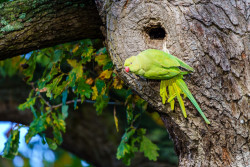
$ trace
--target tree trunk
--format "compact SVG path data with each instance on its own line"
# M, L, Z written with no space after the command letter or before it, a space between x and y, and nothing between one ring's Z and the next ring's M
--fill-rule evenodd
M104 0L95 0L99 13L106 28L104 34L109 51L120 77L154 108L159 111L165 124L175 143L176 151L179 156L179 166L250 166L250 122L249 103L250 89L249 78L250 73L249 66L250 44L249 40L250 22L249 2L242 0L235 1L201 0L133 0L122 0L118 1ZM92 29L97 30L101 24L96 14L90 5L86 5L85 11L80 8L84 5L70 5L75 3L79 4L83 2L75 0L69 1L65 0L51 1L47 0L39 2L28 0L17 0L0 6L0 60L37 49L86 37L92 34L94 38ZM162 49L164 46L173 54L195 68L195 72L185 79L191 91L197 100L205 114L211 122L211 125L206 125L191 103L187 99L188 118L184 119L179 109L174 112L170 111L168 104L162 105L159 93L159 81L144 80L124 72L123 63L125 59L148 48ZM16 8L18 4L18 11L12 11Z
M249 2L241 0L237 1L199 0L195 1L185 0L139 0L135 1L129 0L112 1L108 0L96 0L97 8L106 28L105 34L107 47L120 77L144 99L157 110L161 113L161 117L165 124L175 143L176 151L179 157L179 166L250 166L250 117L249 106L250 86L249 82L250 78L249 64L250 44L249 40L250 22ZM190 90L198 102L203 111L210 121L212 125L207 125L190 102L186 99L187 107L188 117L186 120L182 115L180 109L174 112L170 111L168 104L162 105L159 93L159 81L146 80L127 73L123 70L123 64L126 58L137 55L140 52L149 48L162 49L166 47L170 53L182 59L194 68L195 72L190 76L185 78Z
M78 40L85 38L102 38L100 27L102 24L93 0L84 0L86 1L78 0L58 0L54 1L48 0L39 1L27 0L17 0L12 2L2 3L0 5L0 60L26 53L35 50L67 42Z

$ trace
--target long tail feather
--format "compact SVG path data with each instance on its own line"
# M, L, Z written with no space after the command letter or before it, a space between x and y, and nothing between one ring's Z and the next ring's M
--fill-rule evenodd
M180 105L182 111L185 118L187 118L187 116L185 108L184 103L182 99L180 94L180 90L179 90L177 85L174 83L173 82L173 87L175 92L177 96L177 99Z
M167 80L161 80L160 87L160 95L162 98L162 103L165 104L167 97L167 93L166 89L167 85Z
M208 120L202 111L198 104L189 90L187 86L184 81L180 78L179 77L176 81L177 86L182 90L193 104L201 115L207 124L210 124L209 120Z
M169 92L169 96L168 103L170 103L171 109L173 112L175 103L174 98L176 97L176 93L175 93L172 85L171 83L168 87Z

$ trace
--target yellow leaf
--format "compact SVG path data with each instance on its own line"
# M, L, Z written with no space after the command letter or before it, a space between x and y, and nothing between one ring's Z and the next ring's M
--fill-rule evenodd
M77 60L73 59L67 59L67 61L70 65L70 66L74 67L73 68L71 72L76 73L76 75L77 79L81 77L82 77L83 73L83 69L81 63L77 62Z
M116 107L114 105L114 119L117 132L119 132L118 121L118 119L116 115Z
M88 47L87 51L82 53L81 57L88 57L88 58L92 56L94 51L94 48L92 47Z
M131 95L129 95L126 100L125 103L125 105L127 105L131 100L133 96ZM128 108L129 106L130 105L127 106Z
M74 53L79 49L79 45L76 45L74 49L71 51Z
M106 70L102 72L99 76L99 78L103 80L104 79L109 79L111 77L112 71Z
M96 99L98 95L98 91L96 86L92 87L93 92L92 93L92 100L96 100Z
M47 110L45 111L50 111L52 109L49 107L44 108Z
M108 56L106 54L103 54L99 55L95 57L95 62L96 60L99 66L103 66L107 64L110 60Z
M140 96L136 95L135 95L133 100L135 101L133 102L136 102L140 100L141 99Z
M46 119L47 124L50 124L51 123L51 119L50 116L47 116Z
M153 112L151 113L147 112L147 114L149 114L156 123L161 126L164 127L164 123L163 123L161 118L158 113L159 112Z
M92 85L92 84L94 80L91 78L89 78L86 80L86 84L91 85Z
M61 119L59 119L58 122L58 127L62 130L66 129L65 128L65 121Z
M113 84L112 84L115 89L122 89L123 85L124 82L117 77L116 77L113 82Z
M78 61L74 59L67 59L67 61L70 65L71 66L74 68L76 68L80 65L76 62Z

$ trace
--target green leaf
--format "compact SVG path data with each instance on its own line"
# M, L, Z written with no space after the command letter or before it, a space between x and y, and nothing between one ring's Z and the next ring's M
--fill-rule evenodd
M114 66L113 65L112 61L110 61L104 66L103 67L103 71L108 70L106 69L110 69Z
M129 103L126 108L126 112L127 122L129 126L132 122L133 120L133 111L134 109L132 103Z
M51 147L52 150L56 150L57 149L57 145L52 139L48 138L46 138L47 143L50 149Z
M23 72L24 75L29 78L27 81L28 82L32 80L34 71L35 71L36 67L36 57L38 52L37 51L33 51L31 55L26 63L28 65L28 69L27 67Z
M0 3L7 2L10 0L0 0Z
M107 51L106 47L104 47L100 49L95 53L97 54L100 55L98 54L103 54L107 53Z
M100 115L105 107L107 106L109 101L109 97L106 95L101 95L96 98L96 103L94 105L96 108L97 114Z
M57 76L59 69L55 66L57 65L53 65L51 68L50 72L48 73L49 74L45 73L43 79L40 79L38 83L39 89L41 89L45 87L45 84L51 81L56 74Z
M44 67L47 66L48 68L48 65L51 65L50 57L47 56L44 52L40 51L39 53L38 51L38 54L36 58L36 62L40 64Z
M53 139L55 143L59 145L60 144L62 143L63 139L62 140L62 135L61 131L64 132L66 131L66 125L64 120L59 117L59 118L57 117L55 113L51 113L51 115L53 119L53 127L52 125L53 130L53 134L54 138Z
M3 151L3 157L6 158L12 159L18 154L19 140L20 135L18 134L20 134L19 129L15 129L17 130L12 130L10 136L8 138Z
M123 135L122 140L122 141L127 142L128 142L131 137L135 134L136 130L137 129L133 129L129 128L130 129L127 129L125 134Z
M122 159L125 155L125 154L129 153L129 148L130 146L124 142L121 142L119 146L118 145L117 154L116 155L117 159Z
M103 80L97 79L96 81L96 85L98 92L98 94L101 94L102 90L105 85L105 82Z
M84 62L88 62L91 61L91 58L94 52L94 48L91 46L87 46L89 47L84 47L84 50L81 56L83 58Z
M83 69L81 60L80 62L76 60L71 60L69 59L67 60L68 62L73 68L70 73L69 76L69 81L70 79L70 75L73 75L74 74L76 78L77 79L82 77L83 75ZM71 85L72 88L74 85Z
M66 105L67 98L68 92L67 88L64 92L63 90L62 97L62 104L65 105Z
M53 123L54 124L53 128L55 128L61 131L65 132L66 130L66 125L64 120L62 119L61 118L61 117L58 118L55 113L52 113Z
M64 92L62 91L66 89L69 83L68 81L63 81L61 85L57 86L53 91L53 92L55 95L55 97L53 98L55 98L60 95L62 94L60 93ZM47 92L48 94L48 91Z
M67 80L69 86L71 87L75 87L75 83L77 78L77 74L75 72L71 72L68 77Z
M88 97L86 98L90 98L90 97L92 93L92 91L91 86L85 83L86 80L81 78L79 80L77 92L83 96Z
M63 50L57 50L54 52L55 53L51 55L51 60L52 62L56 62L60 60L60 58L64 56Z
M59 129L54 127L53 130L53 134L55 143L59 144L58 145L62 143L63 140L62 135L62 134Z
M19 69L19 65L21 60L20 56L10 59L7 59L3 61L0 62L0 75L4 77L8 76L11 77L18 73ZM24 64L21 65L25 66Z
M70 65L71 66L74 68L77 68L82 65L76 60L74 59L67 59L67 61Z
M62 118L63 120L67 118L68 116L68 110L69 106L67 105L63 105L62 108Z
M35 108L31 105L30 108L35 118L37 118L37 116Z
M141 98L140 98L136 101L136 105L141 111L141 113L146 111L147 109L147 107L148 103L144 100Z
M110 57L107 53L106 48L102 48L96 52L97 56L95 57L95 61L97 62L99 66L103 66L103 70L105 70L111 68L112 68L113 64Z
M142 141L140 145L140 151L143 152L144 152L144 156L148 158L149 160L153 160L156 161L158 156L159 156L158 152L156 151L160 149L145 136L143 136L142 139Z
M146 129L142 128L141 128L137 130L137 135L141 137L143 137L146 133Z
M53 79L52 83L48 84L47 83L46 89L47 87L47 94L46 92L47 97L51 98L53 97L50 92L54 93L54 98L55 98L62 93L63 90L59 91L58 90L58 85L62 79L63 77L63 75L60 75L58 76L54 79Z
M33 120L31 124L30 125L28 132L25 137L25 140L27 144L31 139L32 137L41 132L45 131L47 126L46 121L46 114L42 115L39 117Z
M51 100L53 97L53 93L52 95L51 90L48 89L46 93L46 96Z
M126 165L130 165L131 158L135 157L134 156L135 149L131 146L129 142L132 137L135 133L135 129L133 129L129 128L124 134L121 141L119 147L118 145L117 153L116 155L117 159L122 159L123 161Z
M18 109L23 111L28 108L29 108L35 104L36 98L37 97L31 97L33 98L28 98L25 103L19 105L18 108Z
M135 133L135 129L130 129L127 133L126 131L122 137L122 139L119 146L118 147L116 157L117 155L117 159L120 159L124 157L126 153L129 153L130 152L129 148L130 150L130 146L127 144L130 139L134 134Z

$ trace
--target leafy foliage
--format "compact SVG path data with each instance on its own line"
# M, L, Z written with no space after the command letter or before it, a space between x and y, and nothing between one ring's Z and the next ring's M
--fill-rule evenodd
M10 0L0 0L0 3L7 2Z
M137 129L132 127L130 128L128 128L122 138L122 140L117 150L117 158L119 159L123 159L123 161L126 165L130 165L131 158L135 157L134 156L134 153L138 151L143 152L144 152L145 157L148 157L150 161L151 160L157 161L156 160L159 155L156 151L160 149L154 144L145 136L146 132L146 129L142 128Z
M3 153L3 157L13 159L15 155L16 156L18 154L19 138L20 133L19 131L19 127L18 129L12 130L10 136L8 138L7 142L5 143L5 147Z
M143 136L142 139L140 146L140 151L143 152L144 152L145 158L146 156L149 160L153 160L156 161L158 156L160 155L157 153L157 149L158 150L160 149L154 144L145 136Z
M69 43L35 51L25 56L15 58L0 63L0 69L2 76L13 75L19 71L25 81L33 88L29 96L26 101L17 108L20 110L31 110L34 116L33 122L30 125L29 130L25 137L27 144L35 134L40 134L48 144L51 149L56 149L58 145L62 143L62 135L66 130L66 125L65 120L68 116L71 109L77 109L79 103L88 102L93 102L96 108L97 114L101 114L104 108L110 104L122 104L126 107L127 127L117 150L117 158L122 159L125 164L129 165L131 160L134 156L135 152L144 152L144 155L151 160L156 160L158 147L149 140L145 135L147 130L140 127L141 114L147 110L147 103L125 86L122 80L120 80L113 69L113 64L105 48L100 46L100 40L91 40L87 39L77 42ZM18 145L17 138L17 131L13 131L12 137L8 139L5 149L6 151L5 157L12 157L17 154L16 150ZM49 129L53 131L53 138L46 137L45 131ZM114 121L118 132L119 129L119 122L114 111ZM121 102L117 102L117 100L112 98L111 94L115 94L120 97ZM6 66L5 62L9 64L13 64L13 69ZM114 99L116 102L109 102Z

